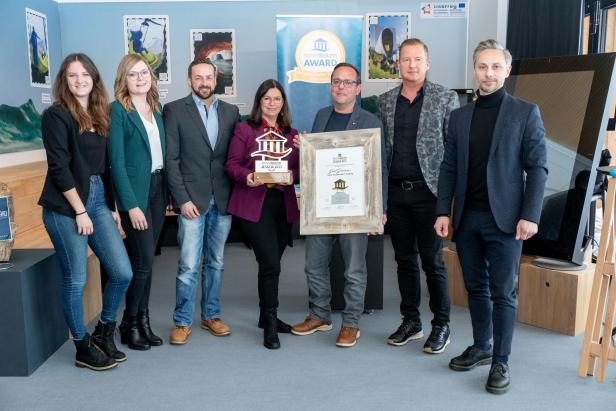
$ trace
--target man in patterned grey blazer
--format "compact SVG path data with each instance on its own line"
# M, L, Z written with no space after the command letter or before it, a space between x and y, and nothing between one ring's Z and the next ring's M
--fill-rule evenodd
M427 47L421 40L413 38L406 40L400 45L398 67L403 84L379 96L380 117L384 123L389 166L388 227L395 253L401 301L400 308L403 319L401 325L388 339L389 345L404 346L408 341L423 338L423 333L419 310L421 290L418 255L426 276L430 299L429 305L434 317L432 321L432 330L423 348L425 352L435 354L442 353L450 341L448 279L442 256L442 241L434 232L435 211L439 170L444 152L444 139L450 112L459 106L456 93L442 86L426 80L426 74L430 66Z

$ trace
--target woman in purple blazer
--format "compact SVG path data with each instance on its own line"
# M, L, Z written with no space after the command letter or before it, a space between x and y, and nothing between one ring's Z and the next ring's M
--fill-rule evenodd
M284 148L292 148L293 138L298 132L290 127L291 120L284 90L277 80L266 80L258 87L249 119L237 125L229 147L225 171L235 183L228 206L227 212L238 217L243 230L253 249L259 266L258 273L258 289L260 309L259 327L264 329L264 347L275 350L280 347L278 332L290 333L290 326L277 318L278 298L278 285L281 268L280 261L285 248L289 244L292 224L299 216L296 198L292 183L286 184L265 184L254 177L255 159L251 154L260 150L257 138L273 131L272 137L284 136L287 140ZM286 158L294 182L299 181L299 159L298 150L294 148Z

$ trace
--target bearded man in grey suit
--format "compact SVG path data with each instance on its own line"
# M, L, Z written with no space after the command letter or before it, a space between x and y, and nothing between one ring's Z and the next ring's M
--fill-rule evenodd
M401 346L412 340L420 339L424 336L419 311L421 291L418 255L425 273L430 297L429 305L433 314L432 329L422 351L433 354L442 353L450 342L448 278L442 256L442 240L433 232L439 171L444 151L444 144L450 112L460 105L456 93L438 84L425 80L430 64L427 46L419 39L413 38L403 41L399 48L398 68L403 84L379 96L380 116L384 123L389 166L388 227L395 253L401 302L400 307L403 322L387 341L390 345Z
M180 248L180 256L176 281L176 306L173 316L174 326L170 338L171 344L185 344L191 331L199 272L202 272L201 326L216 336L230 335L230 329L220 318L220 294L224 247L231 225L231 216L226 213L231 184L224 171L228 146L239 117L238 107L217 99L215 95L217 68L208 58L198 58L188 66L188 83L192 91L188 96L165 105L163 114L167 139L166 164L168 186L175 208L181 212L178 218L178 241Z

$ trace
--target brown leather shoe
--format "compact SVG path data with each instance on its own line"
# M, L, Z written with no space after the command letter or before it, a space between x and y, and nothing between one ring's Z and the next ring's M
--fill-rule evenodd
M291 331L293 334L303 336L312 334L318 331L330 331L332 328L331 322L328 322L314 319L309 316L308 315L302 323L296 324L292 326Z
M226 336L231 334L230 328L222 322L221 318L216 318L209 320L201 320L201 328L205 329L209 331L216 336Z
M360 336L360 331L358 328L343 326L340 331L336 340L336 345L340 347L351 347L355 345Z
M174 326L174 328L172 329L169 341L170 341L170 344L178 345L182 345L187 343L188 337L191 332L191 327L187 326Z

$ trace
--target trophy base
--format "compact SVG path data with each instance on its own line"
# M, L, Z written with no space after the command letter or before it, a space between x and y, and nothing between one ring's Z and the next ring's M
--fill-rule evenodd
M264 183L273 184L292 184L292 176L291 172L286 172L254 172L253 176L255 181L259 181Z

